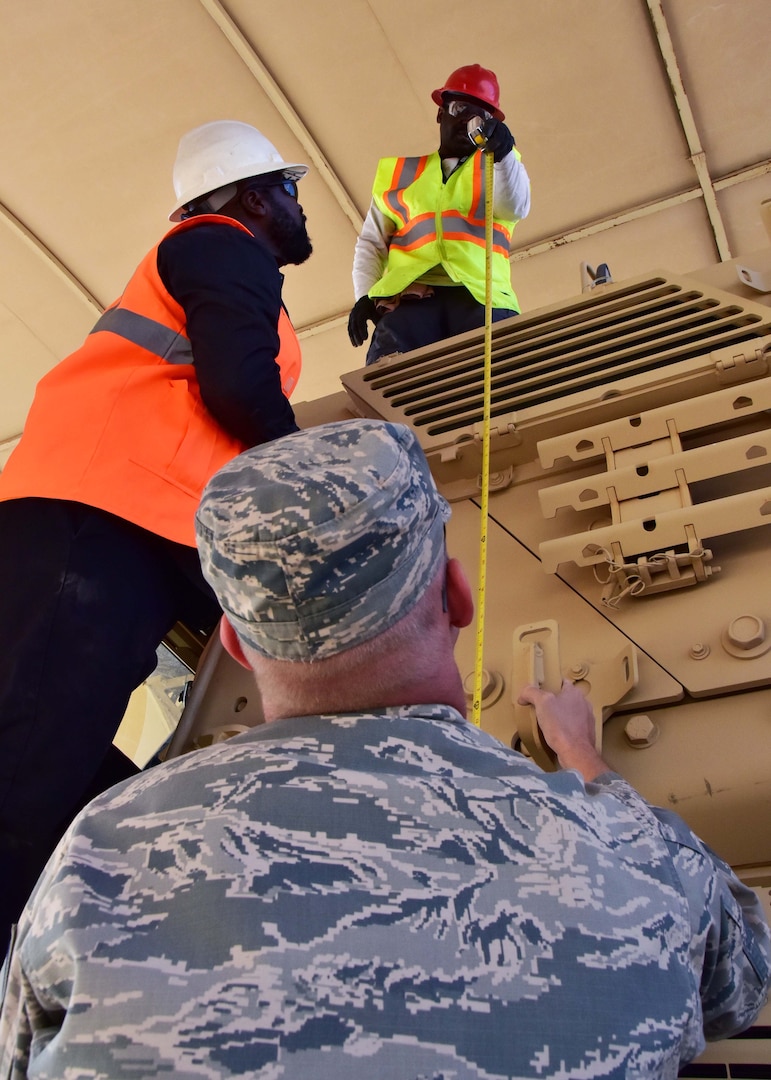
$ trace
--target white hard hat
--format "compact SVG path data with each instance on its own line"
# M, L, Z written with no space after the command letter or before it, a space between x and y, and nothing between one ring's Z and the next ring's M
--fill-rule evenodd
M274 145L254 127L239 121L226 120L211 122L200 126L183 135L180 141L173 171L173 181L177 202L169 217L172 222L181 220L186 205L220 188L243 179L268 173L281 172L289 179L298 180L308 172L307 165L287 163L283 160Z

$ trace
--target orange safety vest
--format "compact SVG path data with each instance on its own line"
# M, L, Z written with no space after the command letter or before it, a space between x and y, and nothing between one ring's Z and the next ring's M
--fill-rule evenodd
M220 427L202 402L183 309L168 293L157 270L157 244L141 262L118 301L105 311L82 346L54 367L38 384L21 440L0 475L0 500L37 497L75 501L103 509L170 540L195 546L194 515L205 483L225 463L243 451L246 445ZM288 398L297 382L301 365L300 346L288 316L282 307L278 324L280 351L276 361L281 371L282 389ZM226 224L253 235L241 222L221 215L203 215L181 222L165 235L207 223Z

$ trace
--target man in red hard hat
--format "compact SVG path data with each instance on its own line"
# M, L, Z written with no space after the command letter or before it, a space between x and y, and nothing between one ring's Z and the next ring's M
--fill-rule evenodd
M509 263L511 234L516 223L528 214L530 207L530 181L500 107L498 80L493 72L476 64L458 67L431 96L439 108L440 149L424 157L382 158L377 167L371 205L356 245L352 272L356 302L349 316L349 338L358 347L368 338L368 321L376 324L367 354L367 365L388 354L405 352L484 325L485 292L485 185L482 155L468 133L479 126L494 159L492 302L494 321L519 314L519 305L511 285Z

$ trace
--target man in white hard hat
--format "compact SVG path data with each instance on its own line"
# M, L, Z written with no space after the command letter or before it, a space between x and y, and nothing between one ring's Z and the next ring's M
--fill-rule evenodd
M139 265L120 298L99 319L83 345L40 381L21 441L0 477L0 878L0 956L7 933L62 830L85 800L135 767L123 759L116 767L112 742L130 694L154 669L158 644L177 620L202 630L216 623L220 609L202 577L195 548L194 515L205 482L219 467L246 448L298 430L288 398L300 371L300 347L282 303L282 265L303 263L312 252L296 187L308 167L286 161L258 130L239 121L218 121L198 127L181 138L173 175L177 202L169 218L176 223Z
M366 359L368 365L389 354L402 353L483 326L485 307L485 174L481 155L468 132L479 126L487 148L493 155L492 321L515 316L520 306L512 288L509 261L511 236L516 223L528 215L530 208L530 181L500 107L499 83L494 72L475 63L457 68L431 96L436 106L440 140L438 151L419 157L386 157L379 161L373 185L372 202L356 245L353 264L353 282L356 302L350 314L348 327L351 343L358 348L368 337L368 322L376 323Z

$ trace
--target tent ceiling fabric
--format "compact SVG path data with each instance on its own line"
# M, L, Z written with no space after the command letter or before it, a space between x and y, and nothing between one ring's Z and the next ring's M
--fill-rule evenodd
M497 71L502 102L531 178L534 209L515 232L512 277L524 311L580 293L580 262L609 262L615 281L661 267L679 273L767 246L759 205L771 196L771 64L771 2L758 0L478 0L474 6L454 0L345 0L333 6L298 0L1 0L0 76L7 105L0 118L4 162L0 176L0 452L21 430L37 379L86 335L100 309L115 298L142 255L161 235L174 200L170 173L180 135L213 118L251 122L273 140L285 158L312 165L300 189L315 252L305 266L287 268L285 299L304 346L305 370L296 399L312 399L339 389L339 375L364 364L364 350L350 347L345 327L353 297L350 270L358 223L366 212L376 163L381 155L424 153L437 147L436 109L429 95L456 66L477 61Z

